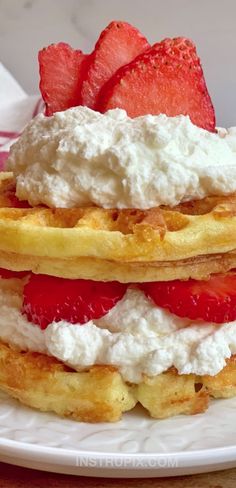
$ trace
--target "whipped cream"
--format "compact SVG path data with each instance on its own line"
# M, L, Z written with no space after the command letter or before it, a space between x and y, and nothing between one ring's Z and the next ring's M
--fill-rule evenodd
M46 117L41 113L31 121L17 142L12 146L6 169L14 171L17 182L16 193L19 199L27 200L31 205L44 204L50 207L73 207L95 205L106 208L135 208L146 209L163 204L173 206L183 201L202 198L209 195L225 195L236 191L236 128L212 133L193 125L187 116L168 117L162 114L157 116L148 115L130 119L124 110L116 109L102 114L81 106Z
M194 373L200 375L208 374L215 375L225 366L227 358L236 353L236 321L220 325L208 324L187 319L179 318L167 311L158 307L139 290L131 287L127 291L125 295L103 318L89 322L83 325L73 325L65 321L50 324L44 332L37 326L27 321L26 317L21 314L22 296L23 286L19 280L0 280L0 339L22 350L29 350L54 356L76 370L80 370L95 364L109 364L117 367L125 380L136 383L142 381L142 374L152 376L161 373L174 365L180 373L185 374Z

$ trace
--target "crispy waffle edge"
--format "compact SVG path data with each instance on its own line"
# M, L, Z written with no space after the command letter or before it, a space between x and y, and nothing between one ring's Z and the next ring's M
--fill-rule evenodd
M154 377L145 377L139 385L126 383L116 369L110 366L95 366L83 372L75 372L56 359L39 353L21 352L13 349L8 345L0 342L0 389L4 391L24 404L45 412L51 411L63 417L68 417L78 421L89 422L114 422L119 420L124 412L133 409L138 402L146 409L153 418L161 419L181 414L193 415L205 411L208 407L211 397L218 398L228 398L236 395L236 359L233 355L223 370L215 376L179 375L175 368L171 368L166 372Z

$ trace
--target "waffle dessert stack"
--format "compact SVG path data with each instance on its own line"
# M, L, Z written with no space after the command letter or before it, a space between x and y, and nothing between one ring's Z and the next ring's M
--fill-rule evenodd
M139 402L155 418L204 412L211 398L227 398L236 394L236 229L236 136L235 129L216 131L214 112L194 45L191 41L183 38L165 40L150 47L146 39L133 27L123 22L112 22L101 35L92 54L86 55L61 42L40 51L41 90L46 106L46 115L41 114L32 121L11 149L6 172L0 173L0 388L31 407L88 422L115 421Z

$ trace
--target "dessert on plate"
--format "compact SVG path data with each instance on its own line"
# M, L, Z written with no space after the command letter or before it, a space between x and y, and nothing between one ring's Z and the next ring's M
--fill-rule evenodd
M155 418L204 412L211 398L226 398L236 394L236 129L216 129L214 110L194 44L187 38L166 39L152 46L135 28L124 22L112 22L101 34L93 52L88 56L64 43L51 45L39 52L41 94L45 102L45 114L40 114L31 121L11 149L5 172L0 173L0 388L27 405L83 421L115 421L139 402Z

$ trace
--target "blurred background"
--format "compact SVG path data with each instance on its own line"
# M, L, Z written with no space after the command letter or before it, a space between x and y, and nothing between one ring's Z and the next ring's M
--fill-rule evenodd
M143 32L151 44L165 37L187 36L193 39L197 46L202 63L209 91L215 106L218 126L225 126L236 125L236 0L83 0L0 0L0 60L11 72L29 95L38 92L38 76L37 53L40 48L54 42L63 41L70 43L73 47L82 49L86 52L90 52L101 30L112 20L125 20L133 24Z

